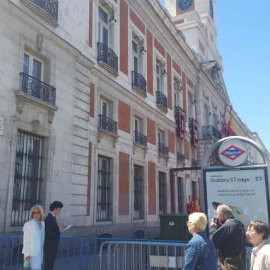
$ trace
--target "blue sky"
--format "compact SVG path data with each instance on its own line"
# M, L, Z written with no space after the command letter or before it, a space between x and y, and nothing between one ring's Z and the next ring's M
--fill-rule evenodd
M219 52L223 59L224 74L223 74L228 93L234 110L251 131L256 131L269 151L270 149L270 48L270 0L257 1L231 0L216 0L216 20L218 36L217 40ZM159 1L164 5L164 0Z

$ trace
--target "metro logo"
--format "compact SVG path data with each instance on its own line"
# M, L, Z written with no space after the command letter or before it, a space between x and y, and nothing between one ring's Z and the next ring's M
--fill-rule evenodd
M234 145L231 145L228 147L220 153L222 155L227 158L231 160L235 160L246 152L246 151L243 150L239 148Z

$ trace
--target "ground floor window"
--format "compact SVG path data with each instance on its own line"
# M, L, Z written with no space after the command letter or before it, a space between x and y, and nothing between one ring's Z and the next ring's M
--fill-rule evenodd
M184 205L183 200L184 196L183 179L184 178L178 177L177 178L177 187L178 203L178 213L184 213Z
M144 190L143 185L144 184L143 177L143 167L135 165L134 168L134 219L143 219L144 217L144 213L143 209L144 203L144 198L143 194Z
M159 210L160 214L166 214L167 210L166 186L166 174L162 172L159 172Z
M96 220L99 221L111 221L112 219L112 178L111 180L112 174L112 159L104 156L99 156L98 159L98 169L97 190L97 213Z
M16 151L15 170L13 193L12 213L11 226L20 226L29 220L29 212L31 207L40 202L41 169L42 163L42 154L43 138L34 134L33 134L19 130L17 137Z

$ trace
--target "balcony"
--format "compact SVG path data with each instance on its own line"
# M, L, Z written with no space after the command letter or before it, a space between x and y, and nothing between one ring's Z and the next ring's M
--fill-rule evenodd
M209 139L213 138L218 140L221 139L222 135L220 131L218 129L211 125L206 125L208 126L203 126L202 129L202 138L205 139Z
M132 71L132 87L136 89L137 90L139 91L137 92L145 97L146 97L146 81L144 77L138 73L134 71Z
M134 140L135 144L142 146L146 148L147 146L147 137L144 135L136 131L134 131Z
M30 9L34 11L46 20L50 22L55 26L57 26L58 18L58 0L21 0L23 4L30 8Z
M99 42L97 43L98 49L98 55L97 59L99 63L103 65L103 67L116 76L118 75L118 58L114 51L108 47L103 44Z
M113 135L116 136L117 136L118 131L117 122L101 114L99 114L99 130Z
M191 167L198 167L199 165L197 160L193 158L191 160Z
M22 91L28 95L29 95L42 101L50 104L51 105L55 105L56 97L56 89L53 87L39 80L38 80L31 76L25 73L20 73L21 79Z
M178 151L176 155L177 159L177 163L185 164L185 155L183 153L179 152Z
M158 107L165 112L167 112L167 98L162 92L158 91L156 91L156 101L157 107Z
M28 114L33 114L33 106L35 107L35 111L41 111L46 112L48 117L47 119L50 124L52 124L55 113L59 107L55 106L56 100L56 89L53 87L25 73L20 73L20 89L14 91L16 98L16 111L20 114L26 110ZM37 127L40 123L39 120L34 120L33 125Z
M169 156L168 151L168 147L165 145L161 143L158 143L158 150L160 155L167 157Z

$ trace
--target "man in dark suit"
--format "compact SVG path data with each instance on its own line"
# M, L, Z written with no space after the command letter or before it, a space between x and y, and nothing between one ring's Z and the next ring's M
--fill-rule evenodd
M56 215L58 215L63 207L63 206L62 202L58 201L54 201L50 206L50 212L45 219L45 231L44 252L44 266L43 270L53 270L54 262L56 257L58 246L58 245L60 238L60 233L63 229L64 227L63 226L59 228L56 221Z

